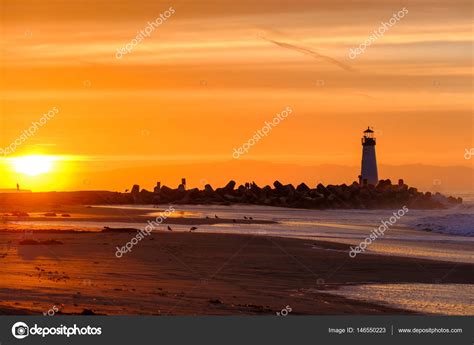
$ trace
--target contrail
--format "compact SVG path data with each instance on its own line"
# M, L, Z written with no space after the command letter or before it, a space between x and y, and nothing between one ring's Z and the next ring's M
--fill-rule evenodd
M261 38L269 42L279 46L285 48L297 51L307 55L309 55L317 59L324 60L336 65L345 70L351 72L355 70L350 66L335 59L328 56L323 55L316 52L307 48L284 42L281 42L269 39L261 35Z

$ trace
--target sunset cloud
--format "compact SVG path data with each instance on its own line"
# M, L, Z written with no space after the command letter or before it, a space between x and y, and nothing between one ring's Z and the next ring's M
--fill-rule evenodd
M401 5L398 1L300 1L264 0L259 2L222 0L200 3L185 1L162 2L121 0L100 2L90 0L50 1L7 1L2 2L5 13L0 24L2 34L0 38L2 66L0 87L2 147L14 140L18 132L53 103L61 108L61 119L45 126L20 153L25 154L41 149L42 153L88 157L131 157L138 152L145 157L173 157L184 162L195 157L212 157L219 161L264 120L289 103L296 110L293 119L249 154L249 159L273 161L281 157L292 163L324 164L333 156L342 164L357 165L360 159L359 132L369 124L383 131L378 153L381 161L388 156L393 164L411 163L469 165L457 155L472 143L472 34L471 5L469 1L412 1L407 7L409 14L354 61L349 59L347 50L358 45ZM170 6L177 10L172 18L134 48L133 53L120 60L115 59L115 50L131 40L140 29Z

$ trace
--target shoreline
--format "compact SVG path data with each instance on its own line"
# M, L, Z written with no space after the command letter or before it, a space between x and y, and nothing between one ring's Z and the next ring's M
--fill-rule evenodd
M157 220L166 208L145 207L145 205L103 206L66 205L51 207L47 205L41 205L21 208L20 212L25 212L30 216L26 217L11 216L10 209L0 206L0 232L17 231L29 232L36 231L58 232L63 231L80 231L101 232L106 226L113 231L127 230L129 232L144 230L150 221L163 222L154 230L163 231L187 232L196 227L198 232L251 234L325 241L355 245L359 244L381 221L391 216L391 210L352 210L348 211L334 210L317 210L285 209L268 206L203 206L187 205L173 206L177 209L167 218ZM414 210L403 217L400 223L392 226L385 236L371 246L371 250L376 253L396 256L415 257L454 262L474 262L472 255L473 237L466 237L462 233L454 234L432 231L411 225L419 225L418 218L434 215L446 219L445 214L449 214L449 219L456 219L465 207L460 210L452 210L440 211ZM61 217L64 212L69 217ZM51 213L57 215L52 218Z

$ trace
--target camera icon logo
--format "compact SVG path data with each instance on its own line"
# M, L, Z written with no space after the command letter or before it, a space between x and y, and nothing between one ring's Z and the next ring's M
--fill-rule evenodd
M12 333L14 337L18 339L22 339L28 336L29 334L29 329L28 325L23 322L16 322L12 327Z

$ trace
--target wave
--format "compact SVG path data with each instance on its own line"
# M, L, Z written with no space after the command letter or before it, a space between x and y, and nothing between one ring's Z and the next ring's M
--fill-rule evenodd
M465 203L454 206L449 210L453 212L460 211L470 211L474 212L474 203Z
M474 237L474 214L470 213L452 213L444 215L423 217L412 220L409 225L417 229L427 231L431 231L439 233L462 236ZM472 205L464 205L468 207L459 209L457 210L472 210Z

